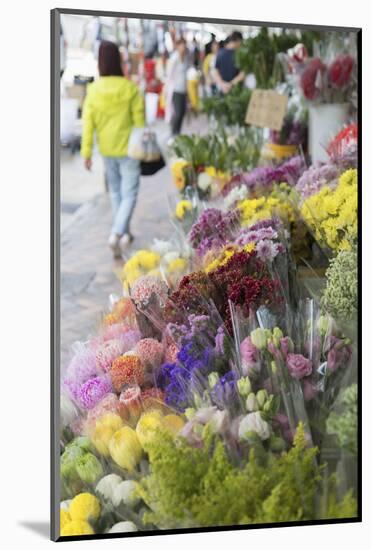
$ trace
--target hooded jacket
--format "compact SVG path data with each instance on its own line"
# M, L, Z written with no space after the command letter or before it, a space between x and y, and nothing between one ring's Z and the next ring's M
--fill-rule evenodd
M130 133L134 127L143 127L145 123L144 108L144 100L136 84L122 76L103 76L88 86L82 114L83 126L81 149L81 155L85 158L90 158L92 154L94 132L96 132L99 151L103 156L114 157L126 156Z

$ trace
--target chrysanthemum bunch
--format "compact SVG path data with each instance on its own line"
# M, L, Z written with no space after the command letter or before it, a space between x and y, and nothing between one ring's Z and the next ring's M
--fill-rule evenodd
M239 212L236 210L232 210L225 213L215 208L208 208L200 216L197 222L192 227L189 237L192 246L196 251L198 255L202 257L206 252L213 249L217 249L231 241L239 224Z
M277 166L266 166L258 167L247 173L234 177L223 189L223 196L227 197L236 188L246 188L248 192L249 196L258 196L265 193L269 193L273 185L284 182L288 183L292 186L296 184L301 175L305 169L305 164L301 156L296 156L288 160Z
M330 187L334 187L337 183L337 179L339 174L339 168L332 164L325 164L318 167L314 166L310 166L303 174L297 182L296 189L300 195L301 200L302 202L312 195L318 193L325 184Z
M357 169L349 169L340 176L337 187L332 189L327 185L321 188L319 192L309 197L303 204L301 209L301 213L305 221L312 230L317 241L330 248L335 251L345 250L349 250L357 238L358 223L357 206Z
M160 274L159 270L160 260L161 259L160 255L150 250L146 250L138 250L124 265L122 269L121 276L124 285L131 285L142 275L146 274L158 276Z

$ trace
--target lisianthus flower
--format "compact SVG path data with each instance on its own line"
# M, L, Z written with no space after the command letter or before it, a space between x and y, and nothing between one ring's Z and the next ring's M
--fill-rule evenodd
M306 358L300 354L288 353L286 363L289 372L293 378L300 379L310 375L312 372L312 364L311 360Z
M244 375L248 375L250 371L255 371L259 369L259 353L258 349L252 342L250 337L246 337L241 343L240 347L241 359L242 359L241 364L242 371Z
M269 425L266 421L262 419L260 411L256 411L248 414L242 419L239 425L238 435L241 440L248 440L251 432L258 435L261 440L265 440L269 438L271 434L271 430Z

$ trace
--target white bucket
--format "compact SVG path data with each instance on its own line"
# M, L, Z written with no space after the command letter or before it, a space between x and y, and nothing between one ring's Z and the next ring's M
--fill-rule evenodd
M159 94L155 93L146 93L145 96L145 103L146 121L147 125L151 125L156 121L157 115L158 104L159 98Z
M334 104L322 104L309 107L309 150L311 157L313 163L324 162L328 159L326 149L330 142L344 125L345 126L348 120L349 104L345 103L338 103Z

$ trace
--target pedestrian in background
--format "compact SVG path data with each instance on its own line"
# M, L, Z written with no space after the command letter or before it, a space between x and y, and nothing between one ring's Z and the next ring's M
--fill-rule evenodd
M219 43L215 39L211 44L210 49L205 47L205 57L203 63L202 67L205 85L206 91L207 96L215 95L217 91L215 80L215 66L216 58L219 48Z
M187 92L187 70L189 66L188 52L185 39L181 38L176 41L176 48L168 61L167 70L167 76L165 86L165 93L167 109L166 116L166 120L170 123L172 136L176 136L180 133L184 117L186 112Z
M81 154L85 160L85 167L90 171L92 166L92 153L94 134L96 134L99 151L103 158L110 197L114 216L112 228L108 243L113 252L115 257L121 257L122 251L132 242L133 238L130 232L130 222L136 203L140 178L140 162L127 156L128 143L131 132L134 127L143 127L145 123L144 106L144 101L137 85L123 76L121 59L119 50L116 44L108 41L102 41L99 48L98 59L99 79L88 86L87 93L84 103L82 116L83 124Z
M236 65L235 58L235 52L241 45L243 37L239 31L234 31L227 39L224 47L219 50L216 58L214 74L217 85L220 91L225 94L229 92L233 86L244 80L245 76L244 72L239 69Z

